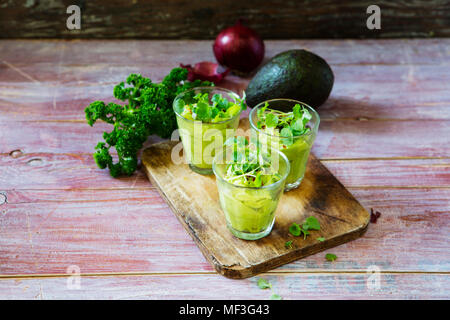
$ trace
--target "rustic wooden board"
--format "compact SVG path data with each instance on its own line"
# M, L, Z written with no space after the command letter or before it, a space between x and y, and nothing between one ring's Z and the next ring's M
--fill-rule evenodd
M246 278L301 258L355 239L364 234L369 222L370 215L333 175L311 154L304 180L299 188L283 194L276 212L276 222L270 235L257 241L246 241L235 238L226 227L225 218L219 204L217 186L213 175L203 176L192 172L186 164L178 165L171 160L171 149L180 142L170 141L153 145L143 151L142 160L144 169L153 185L157 187L162 197L166 200L181 223L195 241L206 258L220 274L232 278ZM287 232L292 222L301 223L311 214L320 221L321 230L312 232L306 240L301 237L294 237ZM287 240L293 240L292 248L284 248ZM316 241L316 237L325 237L325 242ZM242 118L240 124L248 122L248 118Z

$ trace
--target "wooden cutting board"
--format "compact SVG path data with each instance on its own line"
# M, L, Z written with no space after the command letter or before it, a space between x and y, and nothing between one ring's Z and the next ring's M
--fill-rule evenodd
M271 234L264 238L254 241L241 240L233 236L227 229L224 214L220 207L217 188L214 175L204 176L191 171L187 164L175 164L171 159L172 148L180 142L163 142L151 146L143 151L142 160L145 171L150 180L167 202L180 222L194 240L206 258L220 274L230 278L246 278L312 254L328 249L357 238L364 233L369 223L370 215L338 180L311 153L304 179L298 188L283 194L276 212L276 220ZM321 231L312 231L305 241L302 237L293 237L288 230L292 222L301 223L311 214L320 221ZM241 128L248 128L248 118L241 119ZM286 241L292 241L292 248L285 248ZM326 241L318 242L317 237L324 237Z

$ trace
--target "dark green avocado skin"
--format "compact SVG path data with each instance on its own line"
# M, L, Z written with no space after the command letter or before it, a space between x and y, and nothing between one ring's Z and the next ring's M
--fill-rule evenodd
M298 100L307 104L315 109L324 103L327 99L332 89L334 81L334 76L330 67L326 61L317 55L305 50L289 50L276 55L261 68L250 82L246 90L246 99L248 106L253 107L262 101L279 98L288 98Z

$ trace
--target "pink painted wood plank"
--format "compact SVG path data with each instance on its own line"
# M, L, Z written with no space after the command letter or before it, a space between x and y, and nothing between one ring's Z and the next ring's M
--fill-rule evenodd
M117 190L32 190L8 192L8 203L0 206L0 275L37 274L63 274L69 265L77 264L83 273L150 272L215 272L179 223L164 201L159 197L154 189ZM376 265L384 271L401 271L450 272L450 253L448 245L448 235L450 231L450 189L423 189L395 188L391 189L350 189L366 209L374 208L383 214L376 224L370 224L367 233L361 238L333 249L340 259L330 265L320 253L284 266L273 271L330 271L335 270L348 271L363 270L371 265ZM294 238L286 240L302 241Z
M130 177L112 178L107 171L99 169L90 154L50 154L44 153L24 154L17 151L10 154L0 155L0 190L26 189L30 190L37 189L75 189L86 188L90 189L135 188L147 188L151 186L145 174L140 170ZM450 187L450 159L403 159L401 160L326 160L322 161L335 176L347 187L363 187L367 186L380 187L384 186L391 187Z
M0 279L0 299L158 299L225 299L248 300L257 299L268 300L273 292L281 295L285 300L298 299L443 299L449 299L450 283L450 277L445 274L403 274L381 273L379 279L379 287L368 284L370 275L363 272L359 274L329 273L266 275L261 275L272 284L273 290L262 290L258 288L257 283L258 277L242 280L232 280L216 275L158 275L134 276L81 277L79 290L67 289L68 278Z
M450 120L434 121L429 120L397 121L369 121L344 120L340 121L323 121L320 126L318 135L312 150L318 158L345 158L392 157L450 157L450 150L448 140L450 133ZM105 123L100 123L92 128L84 123L68 122L4 122L0 134L0 153L8 154L12 151L19 149L26 153L92 153L96 144L101 140L103 131L111 129Z
M11 63L19 63L28 62L32 63L57 62L64 64L77 64L95 61L114 65L128 63L154 63L162 61L168 63L173 61L187 63L186 59L198 59L194 62L213 59L211 41L180 40L176 41L132 40L68 40L1 40L0 45L0 58ZM448 62L450 39L438 39L346 40L266 40L266 56L270 57L279 52L291 49L306 49L322 55L332 64L440 64Z
M330 122L324 120L320 126L319 132L312 150L318 158L338 159L340 158L395 157L448 157L450 153L448 138L450 135L450 121L387 121L383 122L373 121L361 121L346 120Z
M92 100L101 99L111 100L112 85L124 80L130 72L140 72L158 81L172 68L181 63L191 63L201 60L214 60L210 41L30 41L1 41L0 64L0 104L4 112L0 116L0 121L25 120L83 120L83 108ZM449 119L450 85L448 68L450 59L448 39L416 40L331 40L267 41L267 58L283 50L295 48L306 48L324 56L333 67L336 77L335 86L330 101L320 109L324 119L347 118L369 118L410 119L419 117L425 119ZM238 90L244 89L248 80L232 76L222 85Z
M328 102L319 109L321 117L325 120L363 118L368 120L391 119L420 119L437 120L450 119L450 78L449 67L436 65L421 65L417 66L405 65L354 65L344 66L338 65L333 67L336 79L334 88ZM115 101L112 95L114 85L125 80L129 73L134 72L141 73L157 81L171 69L159 66L130 66L112 67L106 64L91 64L89 68L71 64L57 72L52 64L39 65L25 64L20 72L28 73L37 72L41 75L46 73L49 79L65 77L61 82L50 81L40 82L25 81L11 82L18 73L15 69L6 69L0 76L0 106L3 111L0 115L0 121L49 120L55 121L64 120L75 120L84 121L84 108L91 102L96 100ZM241 92L245 89L249 79L242 79L235 76L229 76L222 86Z
M406 159L394 160L372 160L342 161L322 160L322 162L347 188L372 187L450 187L450 159Z
M23 189L78 189L82 188L87 189L112 189L123 188L127 189L140 188L150 188L151 185L143 171L139 170L129 177L125 176L118 178L112 178L107 170L102 170L98 168L91 154L24 154L16 151L11 154L0 155L0 190Z
M79 264L83 272L198 272L204 274L183 276L118 277L120 285L108 278L93 278L89 290L82 293L95 297L92 288L100 288L98 296L110 298L136 294L144 298L171 297L192 297L192 288L201 283L217 283L218 292L198 291L200 298L222 297L224 292L265 294L262 290L225 284L228 280L212 274L212 269L142 174L118 180L110 179L107 173L96 168L89 154L107 126L101 125L90 129L84 122L83 108L94 99L111 99L112 87L132 72L141 72L157 80L180 62L187 63L213 59L209 42L186 41L172 42L131 41L127 43L116 41L0 41L0 188L7 190L9 203L0 206L0 274L64 274L68 265ZM329 61L335 71L336 83L330 99L319 111L323 121L314 151L320 158L449 157L449 89L450 41L446 39L427 40L335 41L267 41L267 57L292 47L306 48L319 54ZM313 271L364 271L368 266L376 265L383 271L450 272L448 240L450 206L448 159L391 160L329 161L324 162L368 209L373 208L382 212L382 216L361 239L336 248L337 261L331 265L319 254L279 268L274 272L302 272L294 275L270 275L280 287L293 297L362 297L366 295L363 274L301 273ZM377 297L427 297L448 298L448 274L395 274ZM18 295L17 288L46 297L66 297L71 295L55 283L66 279L29 280L29 290L14 280L1 279L0 294ZM223 85L236 90L244 89L248 80L230 77ZM20 148L24 155L14 159L9 153ZM120 288L112 294L100 291L107 286ZM419 186L439 187L444 189L423 188Z

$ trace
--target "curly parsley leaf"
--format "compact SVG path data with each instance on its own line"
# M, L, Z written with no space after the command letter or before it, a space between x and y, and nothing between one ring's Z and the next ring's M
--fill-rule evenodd
M103 137L104 141L97 144L93 157L100 169L108 168L113 177L133 174L137 168L138 162L138 153L149 136L154 134L164 138L168 138L177 127L176 120L172 105L174 98L180 93L195 87L214 85L210 82L204 82L197 80L191 82L187 81L187 69L174 67L161 83L153 83L150 79L138 74L130 74L125 81L115 86L113 92L114 97L127 103L123 105L112 103L105 104L101 101L95 101L85 108L86 122L92 127L99 119L114 126L111 132L104 132ZM111 150L116 149L118 161L114 163ZM177 111L182 109L176 106Z

